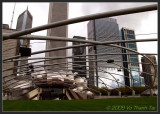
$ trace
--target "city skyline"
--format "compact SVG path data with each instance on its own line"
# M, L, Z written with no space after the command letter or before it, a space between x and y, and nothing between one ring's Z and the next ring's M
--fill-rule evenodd
M157 34L145 35L139 35L137 34L142 34L157 33L157 9L156 11L152 11L140 13L125 15L113 17L110 17L117 19L117 22L119 26L119 29L123 27L131 28L131 29L135 30L136 39L157 38ZM69 3L69 12L68 19L73 18L91 14L105 12L113 10L123 9L133 7L143 6L153 4L157 3L156 2L150 3L137 3L133 2L129 3L122 3L118 2L118 3L107 2L105 3ZM48 23L49 3L19 3L17 2L16 4L14 17L13 22L13 27L14 29L16 18L17 18L18 12L22 12L21 10L25 11L24 10L28 7L28 9L31 13L33 16L33 25L32 27L43 25ZM88 21L87 21L85 22L84 22L68 25L68 38L72 38L74 36L80 36L88 38L87 37L87 25ZM137 46L138 52L143 53L157 53L157 43L155 42L137 42ZM3 3L3 24L9 24L12 16L12 14L14 3ZM44 41L32 40L31 43L32 52L43 50L45 50L46 45ZM34 35L41 35L46 36L47 34L46 30L45 30L37 32L31 34ZM44 53L40 54L30 56L32 57L45 57ZM68 49L68 56L72 56L72 49ZM72 45L71 41L70 43L69 41L68 46ZM139 62L141 57L139 54ZM35 42L42 42L40 43L34 43ZM88 53L88 50L86 50L86 53ZM31 63L34 60L30 60ZM142 71L142 69L140 66L140 70ZM37 13L37 12L41 12L42 13ZM44 63L40 63L38 64L42 64ZM156 58L157 60L157 55Z
M131 28L135 30L136 38L137 39L153 38L157 37L157 34L143 35L136 35L138 34L142 34L157 33L157 27L158 29L157 22L157 18L158 20L157 14L157 10L155 11L146 12L133 14L128 15L116 16L117 22L119 24L119 28L124 27ZM108 2L98 3L94 3L90 2L92 3L69 3L69 19L72 18L86 15L90 14L97 13L114 10L123 9L131 7L143 6L152 4L156 4L156 2L144 3L142 2L138 3L134 2L128 3L114 2L116 3ZM13 28L17 27L15 22L16 22L18 15L28 7L29 10L32 14L34 18L33 21L33 27L43 25L48 23L48 19L49 3L46 2L42 3L19 3L17 2L16 4L13 21ZM88 21L84 22L69 25L68 28L68 37L71 38L76 35L79 36L87 37L87 25ZM144 53L157 53L157 48L158 50L157 43L155 42L138 42L137 45L138 51ZM3 8L3 17L2 15L3 20L3 24L8 24L10 25L12 15L14 4L14 2L7 2L9 3L4 3L2 4ZM35 51L44 50L46 46L45 45L45 41L32 41L30 42L35 44L31 44L33 53ZM31 34L36 35L41 35L46 36L47 32L45 30L37 32ZM45 54L38 54L31 57L45 56ZM69 49L69 53L71 56L71 49ZM41 43L33 43L35 42L43 42ZM68 43L68 45L72 45L72 43ZM38 49L40 45L41 49ZM40 13L35 13L37 12L42 12ZM39 17L41 18L39 20L38 16ZM144 46L142 48L141 44L142 45ZM153 48L151 50L150 46L151 47ZM140 57L139 55L139 59L140 61ZM71 31L75 30L74 31L74 32ZM95 10L92 9L97 9ZM126 22L127 19L127 24ZM147 27L150 26L149 28Z

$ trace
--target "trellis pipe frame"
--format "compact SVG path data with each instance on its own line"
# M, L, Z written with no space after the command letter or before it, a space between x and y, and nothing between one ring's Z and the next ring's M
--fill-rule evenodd
M101 70L101 69L98 69L98 71L101 71L102 72L103 71L104 73L109 73L111 75L111 74L119 75L120 76L126 77L130 79L132 79L132 78L126 76L123 76L124 75L116 74L116 73L105 72L107 71ZM102 77L102 76L97 76L97 77L102 77L102 78L110 79L110 80L115 81L115 82L120 83L120 82L117 82L117 80L114 79L114 80L111 79L110 78ZM152 88L150 86L145 84L147 87ZM43 71L43 70L36 70L38 72L38 71ZM47 69L47 70L53 70L53 69ZM72 71L72 70L66 70L66 71ZM59 69L59 67L55 69ZM42 73L42 74L46 74L46 73ZM77 71L80 71L80 70L77 70ZM137 81L140 82L140 81L136 80ZM124 84L123 85L128 86ZM62 72L61 74L63 74ZM90 66L87 66L90 67ZM96 68L97 69L97 68ZM85 70L86 71L86 70ZM89 70L90 71L90 70ZM60 72L59 72L60 73ZM66 73L65 73L66 74ZM53 76L54 76L54 75ZM11 79L12 80L12 79ZM7 80L8 81L8 80ZM97 81L97 80L96 80ZM121 83L122 84L122 83ZM132 89L133 90L133 89Z
M157 10L157 4L153 4L153 5L144 6L132 8L117 10L108 12L93 14L85 16L83 16L75 18L64 20L48 24L36 27L29 29L25 29L27 30L17 32L10 34L9 38L19 37L20 36L28 34L39 31L52 28L66 25L80 22L87 21L95 19L109 17L123 15L136 13L150 11Z
M83 44L79 45L69 46L56 48L45 50L39 51L31 53L31 55L42 53L47 52L60 50L72 48L78 47L89 46L93 44ZM142 54L134 50L124 47L118 45L108 44L104 44L107 42L102 43L104 42L93 41L95 42L91 42L95 45L107 45L111 46L125 49L129 51L132 51L133 52L141 55L148 59L152 64L154 67L155 68L154 64L153 63L149 58ZM5 61L12 59L18 58L21 56L19 55L17 56L12 57L2 60ZM84 41L85 43L85 40Z
M45 67L48 66L60 65L62 64L66 64L70 65L68 64L73 65L70 63L75 63L73 62L62 62L62 63L48 64L38 65L34 65L34 68L44 67L43 66ZM27 68L29 66L25 66L22 64L24 66L16 66L5 69L2 70L2 72L3 72L15 69L19 67L23 68ZM75 61L78 62L83 62L81 63L86 62L92 61L95 62L105 62L108 60L99 60L101 59L95 60L96 59L90 60L91 59L84 61ZM153 65L149 63L136 62L124 61L113 61L116 62L126 62L131 63L142 64ZM44 62L47 60L49 60L47 61L54 59L52 58L48 58L50 59L45 59ZM35 62L30 62L30 64L34 63ZM26 59L23 61L27 60L29 59ZM18 61L20 60L16 60L14 61ZM157 64L153 64L155 65L157 66Z
M35 60L39 59L43 59L47 60L52 59L57 59L55 58L59 59L67 59L78 58L83 57L84 58L88 56L94 56L98 55L96 56L105 55L140 55L136 53L101 53L99 54L95 54L81 55L77 55L73 57L74 56L69 56L63 57L65 56L61 57L57 57L59 58L55 57L57 58L49 57L41 57L29 58L17 59L13 59L5 61L3 61L3 63L10 62L22 61L29 60L33 60L37 59ZM158 55L155 53L142 53L140 54L147 55Z
M34 69L44 67L58 65L67 64L70 65L68 64L72 65L81 66L89 67L90 66L76 64L71 64L75 62L69 62L65 63L67 62L62 62L62 63L48 64L42 65L38 65L34 66ZM16 66L11 68L5 69L1 72L4 72L10 70L15 69L19 67L22 67L20 66ZM107 61L99 60L95 61L97 60L93 60L93 62L97 62L97 61L101 62L105 62ZM148 74L152 76L154 75L146 72L144 72L142 73ZM123 68L128 70L127 68L120 66L122 70ZM7 78L9 76L14 74L16 73L14 73L7 75ZM23 68L27 68L27 67L23 65L22 69ZM131 70L133 71L139 72L141 71ZM79 62L85 62L83 61L76 61ZM121 61L114 61L117 62L123 62ZM70 67L66 67L64 68L68 68ZM100 66L98 67L103 67L101 66ZM6 76L5 76L2 77L6 77ZM15 72L17 73L19 72ZM104 66L104 68L105 68L105 67ZM130 70L132 69L129 69ZM157 78L157 77L156 76L156 78Z
M97 44L103 45L107 45L115 47L121 48L134 52L143 56L149 60L152 64L155 70L155 68L154 63L147 57L145 55L141 54L138 52L134 50L124 47L117 45L110 44L106 44L106 42L102 43L104 42L101 42L95 41L91 43L95 44L99 45ZM78 45L63 47L55 48L47 50L45 50L46 53L46 51L50 51L53 50L51 51L56 50L61 50L67 48L79 47L89 45L91 44L81 44L83 45ZM37 52L31 53L31 55L40 53L44 52L44 49L43 51L39 51ZM5 59L4 61L13 58L11 59L19 57L21 55L17 56ZM86 42L86 40L83 40L83 42ZM154 81L155 83L155 79L154 77Z
M114 79L118 84L118 82L117 81L112 74L118 75L121 76L126 77L130 79L132 79L132 78L122 75L114 73L111 73L103 70L99 68L98 69L98 71L110 74ZM90 70L75 70L78 71L84 72L87 71L92 71ZM58 69L56 70L61 69L62 69L62 66L61 68L58 67L54 69ZM37 72L41 71L45 71L43 70L34 70ZM65 70L68 71L73 71L73 68L72 70L70 69L71 70L67 69ZM54 70L49 68L47 69L46 70ZM95 68L93 69L97 69L95 66L91 66ZM141 81L137 80L135 81L139 82ZM147 86L151 88L151 87L145 84ZM85 66L88 67L92 67L90 66ZM63 68L67 68L68 67L63 67ZM43 73L41 74L45 74L47 73ZM77 66L79 66L78 64ZM13 75L12 73L11 75ZM138 72L138 71L137 70L137 72ZM20 73L20 72L19 71L19 73ZM15 74L15 73L14 72L14 74ZM63 74L63 73L62 72L62 74ZM66 74L66 73L65 72L65 74ZM53 74L53 76L54 76L54 75ZM11 78L11 80L12 80L12 79ZM8 80L7 79L7 81L8 81Z

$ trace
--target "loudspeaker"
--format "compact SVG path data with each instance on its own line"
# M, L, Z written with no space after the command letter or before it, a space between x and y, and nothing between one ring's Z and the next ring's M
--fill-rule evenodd
M31 48L21 47L20 48L20 53L22 57L24 56L28 56L26 57L31 56Z

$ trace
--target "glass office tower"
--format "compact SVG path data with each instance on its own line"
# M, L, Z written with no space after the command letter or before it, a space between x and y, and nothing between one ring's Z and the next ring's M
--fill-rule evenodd
M124 70L124 75L126 76L125 79L125 84L129 86L140 86L143 81L144 84L144 79L141 79L144 77L140 77L139 68L139 64L138 55L134 54L129 54L134 52L132 52L124 49L123 49L122 48L122 53L126 53L127 54L123 54L123 64L124 68L127 68L125 69ZM127 28L123 28L121 29L121 33L122 35L121 40L135 40L135 35L134 30L132 30ZM137 47L136 42L131 42L129 43L122 43L122 46L133 50L137 51ZM133 80L130 79L133 77Z
M72 51L72 56L75 58L72 59L73 63L72 68L73 66L73 73L77 72L77 74L78 72L77 77L85 77L86 79L86 57L85 56L83 57L74 57L77 56L86 55L86 47L75 47L77 48L73 48ZM84 40L87 38L79 36L75 36L72 38L76 39L80 39ZM78 42L73 42L73 45L79 45L84 43Z
M91 54L99 54L94 56L89 56L89 59L102 60L111 60L111 59L115 61L114 63L101 62L99 61L97 62L89 61L89 77L91 80L95 80L97 86L99 81L97 76L101 76L110 78L111 80L113 76L117 79L119 79L119 81L124 80L124 77L122 76L118 76L121 75L123 75L123 71L121 68L122 65L123 67L122 59L122 55L117 54L117 53L121 53L121 48L119 48L111 46L99 45L97 45L93 46L89 46L88 49L88 53ZM88 26L88 39L90 40L103 42L120 40L119 33L119 28L117 22L117 20L113 18L100 18L102 19L97 19L89 21ZM108 84L112 85L116 82L109 82L110 80L106 80L102 79ZM118 75L111 75L109 73L113 73L120 74ZM96 69L91 66L94 66L98 69ZM89 82L92 84L93 84L93 82ZM117 87L117 85L114 86ZM116 54L118 55L113 55ZM107 71L108 73L106 73ZM118 61L120 62L117 62ZM100 83L99 84L100 86Z

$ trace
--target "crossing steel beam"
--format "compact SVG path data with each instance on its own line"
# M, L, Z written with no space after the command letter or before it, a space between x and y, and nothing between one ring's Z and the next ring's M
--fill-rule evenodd
M142 6L140 7L130 8L118 10L108 12L93 14L85 16L83 16L75 18L59 21L44 25L36 27L29 29L28 29L21 31L13 33L8 36L9 39L16 37L23 36L21 35L26 35L31 33L43 30L57 27L66 25L80 22L87 21L95 19L103 18L108 17L110 17L124 15L136 13L145 12L150 11L157 10L157 4L153 4L155 5Z
M87 67L94 67L92 68L96 69L100 72L106 73L110 75L114 78L114 81L118 83L119 86L119 83L116 79L112 74L120 76L126 77L132 80L133 80L133 77L130 78L130 77L122 75L115 73L111 73L101 69L102 68L98 68L94 66L85 66ZM66 68L69 68L67 67L58 67L54 69L55 70L57 71L55 72L60 72L57 70L69 71L73 71L73 69L66 69ZM25 72L25 73L29 71L22 71L23 72L18 72L11 74L7 76L3 76L6 77L19 73L24 73ZM92 71L90 70L75 70L78 71L85 72L88 71ZM43 70L35 70L34 72L45 71ZM51 69L49 68L45 70L52 71L53 71L53 69ZM145 86L152 88L150 86L145 84ZM73 64L78 66L80 65L78 64ZM65 73L60 73L65 75L67 74ZM139 80L135 80L134 78L135 81L140 82ZM42 73L40 74L44 74L46 73ZM82 65L84 66L86 65ZM65 68L64 70L63 68L64 68ZM138 70L137 72L139 72ZM54 74L53 75L54 77Z

